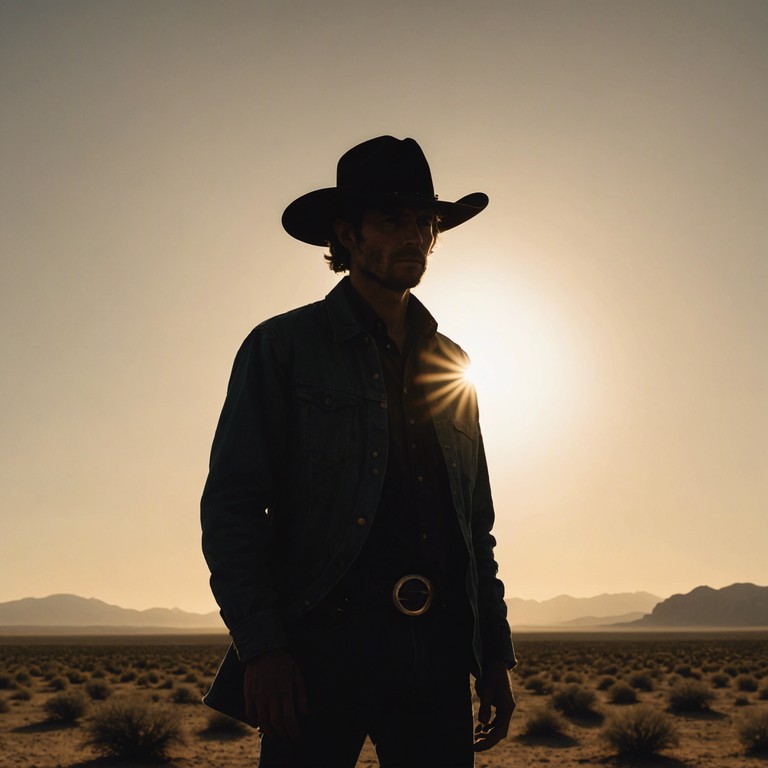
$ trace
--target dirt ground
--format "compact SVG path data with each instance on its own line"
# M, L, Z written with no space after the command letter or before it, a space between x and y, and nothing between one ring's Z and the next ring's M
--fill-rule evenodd
M565 768L588 765L657 768L768 768L768 754L748 754L739 738L738 725L745 717L761 711L768 718L768 634L743 635L649 635L641 637L594 635L517 635L516 645L520 662L513 676L518 703L509 738L493 750L477 755L476 768L550 765ZM103 758L84 742L90 718L109 702L131 697L173 712L180 718L183 741L170 747L168 764L180 768L239 768L256 765L260 742L254 730L232 735L208 729L211 712L199 702L200 692L205 689L227 644L225 638L7 638L0 639L0 766L11 768L97 768L135 763ZM664 715L678 734L678 745L663 750L660 755L638 761L621 758L603 736L606 725L616 713L629 711L638 704L612 704L609 682L633 682L639 704L649 705ZM570 685L595 698L587 714L561 713L562 733L543 736L525 735L533 712L554 706L556 694ZM105 700L88 698L88 710L72 724L50 718L45 702L64 691L98 692L106 687L109 693ZM708 708L700 712L672 712L669 703L670 690L684 681L697 683L713 696ZM373 746L367 742L357 766L378 766Z

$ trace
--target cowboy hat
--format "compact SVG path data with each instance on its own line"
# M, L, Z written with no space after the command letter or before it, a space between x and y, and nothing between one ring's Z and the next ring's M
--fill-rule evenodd
M334 221L342 216L345 208L354 203L407 205L433 208L439 217L439 230L444 231L462 224L482 211L488 204L488 195L478 192L470 194L454 202L440 201L435 194L429 166L423 152L416 141L410 137L400 140L390 136L380 136L353 147L338 160L336 187L319 189L306 194L293 201L285 210L282 217L282 226L292 237L309 244L323 246L327 244L333 232Z

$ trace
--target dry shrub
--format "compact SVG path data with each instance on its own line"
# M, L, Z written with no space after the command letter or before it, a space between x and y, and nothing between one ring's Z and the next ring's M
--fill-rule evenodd
M234 736L245 736L248 732L248 727L242 722L217 711L213 711L208 715L207 724L203 732L209 735Z
M716 673L711 676L710 681L714 688L724 688L729 686L731 678L727 675L722 673Z
M10 706L8 702L5 698L0 698L0 714L4 714L10 711Z
M636 672L631 675L628 680L629 685L636 690L640 690L645 692L649 692L653 691L654 687L653 681L650 675L646 672Z
M630 685L620 681L611 686L608 690L608 697L610 702L616 704L635 704L638 700L636 690Z
M768 711L764 710L756 710L748 714L741 719L737 726L737 730L740 741L748 753L753 754L764 754L768 753Z
M734 681L738 691L745 692L756 692L758 689L758 682L756 678L750 675L740 675Z
M612 715L602 733L603 737L623 756L645 756L654 754L664 749L675 746L679 741L673 725L665 714L648 705L641 705L626 711Z
M70 685L69 680L65 677L60 675L51 678L48 682L48 685L51 690L58 691L62 691L67 689Z
M102 756L144 761L161 760L167 759L169 746L182 741L181 730L178 716L165 708L154 706L136 699L123 699L109 702L102 706L93 717L87 727L86 743Z
M171 694L171 698L174 703L181 704L191 704L200 702L201 698L194 690L187 686L181 685L175 688Z
M699 712L708 711L716 695L704 684L695 680L684 680L675 684L668 694L668 701L670 709L674 712Z
M84 716L88 708L88 698L80 691L75 690L71 691L66 691L56 694L48 699L44 704L44 708L50 719L62 723L74 723L79 719Z
M554 706L565 714L571 716L577 716L588 717L596 714L594 707L596 700L596 696L593 691L587 689L576 683L572 683L559 689L553 694L552 699Z
M596 686L597 690L601 690L601 691L609 689L616 681L614 677L610 676L606 676L601 678L598 682Z
M551 692L551 685L542 675L535 675L526 679L524 686L526 690L528 690L537 695L544 695Z
M10 675L6 674L0 674L0 690L7 690L15 688L16 686Z
M112 695L113 691L110 685L104 680L92 680L84 685L85 691L92 700L105 700Z
M524 734L528 736L539 737L555 737L563 734L565 726L563 721L559 714L550 707L539 707L532 710L526 717L524 727Z

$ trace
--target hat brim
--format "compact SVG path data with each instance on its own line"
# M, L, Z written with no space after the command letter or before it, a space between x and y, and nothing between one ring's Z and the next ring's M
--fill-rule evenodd
M346 202L343 193L336 187L316 190L299 197L286 208L282 217L282 224L286 232L293 237L308 244L324 247L330 239L335 221ZM452 202L399 195L377 200L378 204L389 202L406 205L433 207L439 218L438 230L442 232L464 223L483 211L488 206L489 198L485 193L475 192Z

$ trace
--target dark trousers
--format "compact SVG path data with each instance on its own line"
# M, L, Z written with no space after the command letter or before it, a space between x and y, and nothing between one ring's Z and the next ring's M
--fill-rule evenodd
M407 617L390 606L373 607L356 607L340 618L313 619L296 629L291 649L305 678L310 715L302 721L302 736L295 742L266 737L262 738L260 768L354 768L367 735L371 737L382 768L470 768L474 765L472 700L469 679L470 642L467 626L439 605L420 617Z

